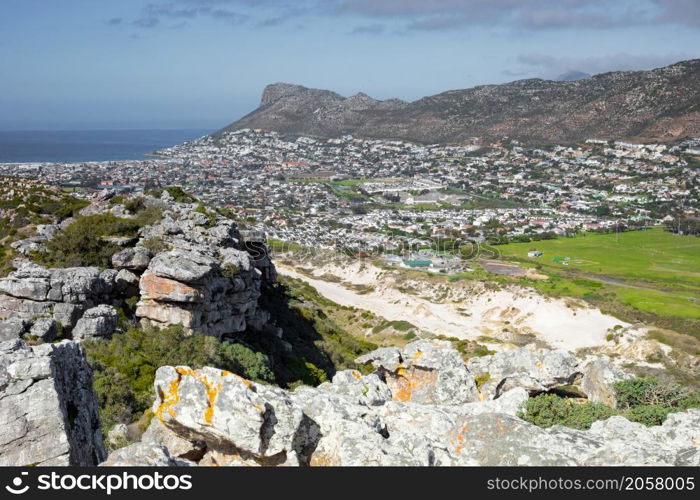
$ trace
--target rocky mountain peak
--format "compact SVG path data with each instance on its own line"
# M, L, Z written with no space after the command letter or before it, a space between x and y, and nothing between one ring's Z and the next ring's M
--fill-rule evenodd
M700 100L700 60L691 60L648 71L613 72L592 76L574 72L561 76L560 81L533 79L445 92L408 103L396 100L378 101L362 93L346 98L334 92L281 83L268 86L263 93L261 107L219 132L250 128L268 130L295 136L337 137L348 134L363 138L404 139L427 143L458 143L477 137L496 140L504 136L531 143L573 143L593 137L662 142L700 134L697 104Z

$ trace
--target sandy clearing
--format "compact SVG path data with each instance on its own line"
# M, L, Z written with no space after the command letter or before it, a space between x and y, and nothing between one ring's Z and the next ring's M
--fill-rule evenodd
M315 287L320 294L339 304L367 310L389 320L404 320L432 333L467 339L474 339L485 334L495 338L509 324L534 334L542 341L553 347L574 351L578 349L605 345L609 329L617 325L630 326L620 320L589 307L570 307L565 300L547 298L530 289L519 293L509 290L503 290L482 293L456 302L436 303L413 294L402 292L391 286L391 280L382 276L382 271L373 265L351 265L343 267L328 265L314 270L314 277L310 277L288 266L277 265L280 274L300 279ZM325 274L331 274L348 283L359 285L371 285L375 287L373 291L362 294L348 288L341 283L326 281L317 278Z

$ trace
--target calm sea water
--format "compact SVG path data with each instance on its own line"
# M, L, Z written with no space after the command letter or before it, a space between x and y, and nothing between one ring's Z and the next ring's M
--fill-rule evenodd
M95 131L0 131L0 163L33 162L71 162L140 159L158 149L177 144L209 134L214 130L99 130Z

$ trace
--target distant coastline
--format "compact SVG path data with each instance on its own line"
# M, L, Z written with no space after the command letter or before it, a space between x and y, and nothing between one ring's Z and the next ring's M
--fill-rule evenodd
M0 163L54 163L100 161L139 160L158 157L154 152L159 149L171 146L209 134L214 131L207 129L154 130L109 130L79 131L0 131Z

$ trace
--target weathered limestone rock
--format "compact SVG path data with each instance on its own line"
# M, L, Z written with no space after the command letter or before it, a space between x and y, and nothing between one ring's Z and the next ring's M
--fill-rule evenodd
M614 384L632 376L612 364L609 358L605 357L598 357L587 364L583 369L583 376L581 382L581 388L590 401L602 403L612 407L616 407L617 403L615 396Z
M126 424L121 423L117 423L110 430L107 435L107 441L113 446L121 445L122 447L128 440L128 428Z
M356 399L358 403L365 404L372 406L376 405L380 405L392 399L392 394L389 388L376 373L364 376L359 372L355 370L345 370L336 373L333 378L331 383L326 382L320 385L318 389L337 393L352 397Z
M303 414L300 408L293 403L285 391L273 387L257 386L232 373L212 368L205 368L195 371L187 367L162 367L157 371L155 385L158 396L154 404L154 413L169 429L187 428L189 437L209 442L223 442L235 446L241 453L266 463L279 464L291 459L294 452L294 437L302 424Z
M497 398L504 392L516 387L523 387L531 393L545 391L555 387L570 384L575 381L581 372L578 359L572 354L563 350L540 349L531 344L508 352L502 352L488 356L471 358L467 364L469 370L473 376L486 381L480 388L482 394L487 398Z
M189 283L197 282L203 279L212 272L217 264L213 258L197 253L178 249L167 252L160 253L153 258L148 268L154 275L164 278L170 278L174 280Z
M696 465L700 460L700 409L670 415L664 425L649 428L617 416L594 424L588 432L559 426L543 429L521 420L516 415L528 397L528 389L520 387L503 392L497 399L453 404L392 400L391 382L379 375L388 372L382 363L399 370L418 354L424 369L455 369L457 364L446 344L418 341L400 350L398 362L395 351L380 350L362 358L377 362L378 372L365 376L353 370L338 372L332 381L316 388L301 387L292 392L247 381L227 372L213 368L161 367L157 373L155 386L157 397L154 406L156 417L143 438L144 448L133 448L134 452L120 451L120 461L128 453L128 462L134 465L153 463L152 453L144 458L141 451L162 445L167 451L156 452L162 462L172 457L201 465L302 465L325 466L422 465ZM512 352L515 360L522 360L522 353ZM550 367L550 377L555 380L557 372ZM541 372L536 380L548 380ZM516 364L502 360L503 366Z
M92 386L91 371L85 360L82 348L74 342L64 341L58 344L46 344L30 347L19 339L0 343L0 421L4 422L0 430L0 465L70 465L89 466L96 465L106 458L99 426L97 402Z
M97 337L109 337L115 332L117 324L118 314L114 307L106 305L100 305L86 311L77 323L73 331L73 339L85 339Z
M136 296L139 295L139 277L132 272L126 269L121 269L117 274L115 278L115 289L122 294L128 297Z
M40 339L45 342L51 342L57 337L57 329L55 320L51 318L45 317L37 319L31 327L28 334L30 336Z
M376 354L371 354L358 358L357 362L370 363L379 369L379 375L384 379L392 394L392 398L397 401L410 401L429 404L458 404L475 400L478 396L474 378L467 369L459 354L448 341L430 340L422 340L408 345L401 351L390 349L382 349Z
M154 418L147 429L141 437L141 441L145 443L160 444L164 445L167 449L170 456L181 459L199 460L203 458L207 447L205 442L200 440L190 440L183 437L174 432L164 425L159 418Z
M56 269L48 269L24 261L17 270L10 273L6 278L0 279L0 316L8 319L0 323L1 338L17 337L27 332L38 319L51 317L56 324L60 323L63 328L69 331L73 328L85 309L110 301L117 274L114 270L100 270L94 267L87 267ZM22 332L18 327L21 322L26 326Z
M112 264L115 269L125 269L133 271L141 271L147 268L151 259L151 253L146 248L137 246L133 248L128 248L117 253L112 256Z
M16 339L21 337L28 329L28 322L20 318L11 318L9 319L0 321L0 342Z
M137 305L136 315L144 321L159 327L180 324L191 332L221 337L250 328L262 329L269 319L269 315L258 307L261 286L274 281L275 273L263 243L258 243L248 248L248 242L243 241L233 221L215 214L208 216L196 211L196 205L183 203L171 203L159 223L142 229L140 235L142 239L157 238L170 250L161 252L151 259L139 282L141 299Z
M202 294L198 289L175 280L158 276L149 272L145 272L140 281L141 296L145 299L152 299L157 301L172 302L201 302L203 298Z

